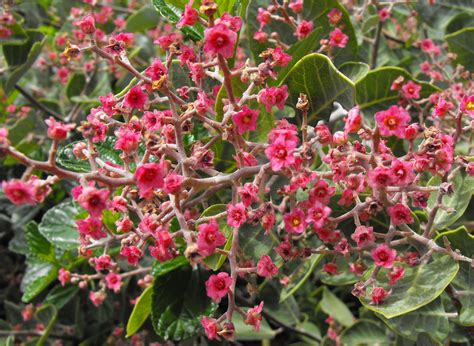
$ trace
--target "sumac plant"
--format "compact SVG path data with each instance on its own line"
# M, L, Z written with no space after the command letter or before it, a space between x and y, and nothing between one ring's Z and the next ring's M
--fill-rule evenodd
M261 340L265 344L384 344L472 344L474 320L473 216L474 170L473 142L474 120L474 26L472 0L389 1L361 0L163 0L143 1L108 0L58 1L4 1L0 14L0 41L3 51L0 150L2 157L2 220L9 249L2 258L20 253L19 267L5 260L4 281L11 290L5 291L0 334L8 344L101 344L244 343Z

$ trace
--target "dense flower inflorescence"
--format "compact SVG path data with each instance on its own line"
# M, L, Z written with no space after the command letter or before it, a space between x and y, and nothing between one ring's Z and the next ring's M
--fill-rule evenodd
M203 26L203 41L194 45L179 32L159 32L154 40L167 57L155 59L140 73L130 61L127 50L135 44L133 34L124 32L107 35L97 28L107 13L88 14L74 20L76 43L82 47L74 52L70 42L64 52L64 70L58 71L58 79L68 81L67 63L92 51L96 60L104 59L115 69L121 68L135 77L123 93L99 96L99 106L90 109L84 121L77 128L84 138L72 146L73 157L90 168L86 173L70 171L56 164L58 146L69 138L77 125L52 118L46 120L47 134L52 143L47 162L39 162L26 157L10 144L8 130L0 128L0 150L29 167L22 178L2 182L3 192L14 205L34 205L42 202L52 191L51 186L64 178L78 183L71 191L74 202L84 211L75 219L80 245L79 254L87 259L97 273L93 275L74 273L71 268L60 268L58 278L62 285L75 284L85 287L95 280L100 282L98 290L89 292L89 298L96 307L102 305L108 294L120 292L128 275L146 275L151 270L144 263L152 261L163 263L184 257L191 266L217 271L206 276L205 293L214 303L228 306L218 318L203 316L200 321L209 340L234 339L234 312L241 314L245 323L260 331L264 302L249 303L245 312L236 299L239 279L249 281L248 292L252 298L256 280L275 280L285 287L294 279L285 268L317 254L325 255L321 270L330 277L345 273L357 277L353 293L370 304L381 306L390 298L393 289L409 269L429 260L433 252L446 254L458 260L472 263L472 259L433 242L435 231L433 223L439 209L454 212L441 204L443 197L452 193L454 174L474 175L474 164L456 150L458 145L472 130L474 114L473 82L455 83L448 79L442 80L451 86L444 92L426 92L426 84L401 76L390 82L395 101L376 110L361 105L345 110L342 121L314 123L312 95L300 94L296 103L294 93L279 77L279 72L293 62L286 43L275 33L265 31L277 22L284 22L292 32L292 40L309 39L318 24L304 17L303 0L286 1L258 9L257 22L258 29L250 39L272 46L261 53L258 65L247 61L239 46L242 19L225 12L219 16L216 2L207 0L198 8L190 0L176 26L180 28ZM353 40L345 24L347 13L336 7L328 11L325 19L330 30L321 40L319 52L333 58ZM247 254L243 245L261 230L270 249ZM110 136L114 136L113 147L121 159L113 162L101 156L99 147ZM177 88L173 78L173 59L190 74L188 81ZM441 49L429 39L418 42L421 50L433 58L441 54ZM422 226L413 212L427 207L430 198L436 200ZM406 252L405 245L416 243L427 250L424 254ZM382 24L392 16L389 8L379 8L378 15ZM420 69L435 81L434 65L427 62ZM336 323L330 318L328 335L337 341ZM31 173L36 168L50 174L43 180ZM222 158L224 150L232 150L231 164ZM296 120L286 116L288 106L295 108ZM441 183L427 183L426 174L437 177ZM119 256L112 255L111 246L117 245ZM91 250L103 247L104 253L99 256ZM145 276L144 287L153 280Z

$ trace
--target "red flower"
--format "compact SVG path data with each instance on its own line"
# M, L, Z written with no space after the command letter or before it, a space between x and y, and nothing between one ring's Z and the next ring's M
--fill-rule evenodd
M404 109L400 107L396 106L392 106L387 110L378 112L374 115L381 134L383 136L389 136L394 135L400 138L404 138L404 132L407 125L411 118L408 112Z
M395 285L398 281L404 277L405 273L405 269L401 266L396 266L398 267L393 267L392 269L387 275L389 279L389 284L391 285Z
M94 34L96 30L94 17L91 15L86 15L82 20L78 20L72 23L76 26L80 26L79 27L84 34Z
M120 292L121 287L122 283L122 279L120 275L116 273L112 272L111 272L106 275L105 279L107 287L107 288L112 290L116 293Z
M381 304L391 293L391 291L387 291L382 287L374 287L371 293L372 304L377 305Z
M217 303L219 303L223 297L227 295L227 293L233 282L232 278L225 272L222 272L216 275L211 275L206 282L206 287L207 295Z
M80 234L84 236L89 236L97 240L103 238L107 236L103 229L103 224L100 218L89 217L83 220L77 220L76 225Z
M387 210L393 224L394 225L396 226L405 223L409 223L407 224L413 223L414 220L412 215L411 214L411 210L403 204L400 203L388 208Z
M244 322L249 325L253 326L258 333L259 331L262 318L261 314L263 307L264 302L262 301L259 305L255 306L247 311L246 317Z
M231 58L234 53L234 49L237 39L237 33L231 30L225 25L221 23L213 27L209 28L205 30L205 38L204 51L213 55L219 54L225 58Z
M48 118L50 119L45 120L45 122L48 126L48 128L47 133L49 138L60 141L64 140L67 138L68 134L75 126L75 124L67 124L57 121L52 117Z
M329 38L329 42L330 46L335 47L344 48L346 45L349 39L349 37L345 34L338 28L335 28L330 34Z
M123 103L123 106L129 109L143 109L148 99L148 98L147 94L142 91L141 87L137 85L130 89L125 96Z
M363 247L368 244L372 243L375 239L375 237L373 233L373 227L359 226L358 226L355 231L351 236L351 237L356 243L358 247Z
M283 87L267 87L259 92L258 97L258 102L264 105L267 112L271 112L272 106L276 106L283 111L286 100L288 97L288 89L286 85L281 86Z
M420 96L421 86L417 84L410 80L409 82L402 86L402 92L404 97L408 99L418 99Z
M200 224L197 228L199 233L198 234L197 246L201 254L205 256L208 256L214 253L216 249L216 247L224 245L226 242L226 238L223 233L220 232L219 227L216 220L212 219L207 223Z
M315 202L319 202L325 205L328 205L332 196L334 195L335 191L335 187L330 187L328 183L324 180L318 180L310 190L309 193L309 201L314 204Z
M177 28L181 28L186 25L192 26L196 24L198 22L199 18L199 14L197 10L193 8L193 4L194 0L190 0L188 4L186 5L181 18L176 25Z
M285 228L288 233L294 233L298 234L303 233L306 227L306 217L304 213L301 209L297 208L291 212L284 215L283 218L285 224Z
M166 168L163 160L160 164L154 163L147 163L139 166L135 172L135 176L140 194L141 197L145 196L152 192L155 189L161 189L164 185L164 178L166 174Z
M102 215L102 211L108 207L109 203L108 199L110 194L109 190L105 189L97 189L94 187L89 186L83 188L81 193L77 199L81 207L87 210L92 217L99 217Z
M257 121L259 114L259 110L252 110L245 105L242 110L236 113L232 116L232 120L237 127L237 132L241 135L248 131L255 131L257 126Z
M342 18L342 12L336 8L333 8L328 14L327 16L330 24L335 25L339 23Z
M209 340L219 340L218 332L219 333L221 329L216 319L210 318L206 316L203 316L201 320L201 324L205 331L206 335Z
M237 228L241 226L246 221L248 216L247 213L245 206L243 203L239 203L234 205L232 204L228 204L227 207L227 224L232 227Z
M36 195L35 188L33 184L29 182L25 182L21 180L16 179L8 181L2 181L2 188L5 194L12 203L16 205L21 205L26 204L33 205L37 203L36 199Z
M310 34L313 29L314 25L312 21L310 21L302 20L298 26L296 30L296 37L297 35L298 39L302 39L306 37Z
M460 105L460 109L463 113L467 114L471 117L474 118L474 95L466 96L468 95L464 96Z
M260 259L257 265L257 273L259 276L266 277L270 277L274 276L278 274L278 267L276 266L268 255L263 255Z
M396 257L396 250L390 248L385 244L381 244L376 247L376 248L372 250L371 254L376 266L379 266L387 268L391 268L393 267L393 263Z

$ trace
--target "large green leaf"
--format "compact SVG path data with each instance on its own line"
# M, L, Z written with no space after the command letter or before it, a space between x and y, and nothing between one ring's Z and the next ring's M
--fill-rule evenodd
M86 83L86 78L84 74L85 73L74 73L72 77L70 78L66 87L66 93L67 97L71 100L73 96L79 96L82 92Z
M56 262L54 249L50 242L39 232L37 222L32 221L26 225L25 230L26 239L28 244L28 257L37 259L44 262L54 263Z
M49 292L44 301L46 303L52 304L59 310L67 304L79 293L80 289L77 285L68 285L64 287L62 285L58 284Z
M244 224L239 231L239 244L241 252L245 254L246 258L252 258L255 262L259 260L261 256L269 254L272 250L274 246L277 242L277 240L273 234L266 234L264 228L258 225L256 226L254 225Z
M303 93L307 95L310 103L310 110L309 108L310 119L328 119L333 107L333 103L337 101L347 109L354 105L354 86L353 82L340 72L336 68L330 59L324 55L315 53L306 56L296 63L282 83L288 85L289 93L288 103L295 106L298 100L299 94Z
M400 316L389 319L386 318L381 315L378 315L387 325L397 333L410 340L416 341L418 334L425 332L430 334L435 341L442 342L445 340L450 330L449 322L440 297L432 302L416 310Z
M153 286L148 286L142 293L135 304L131 314L128 321L126 329L127 337L134 335L148 318L151 312L152 306L152 300Z
M152 316L153 326L157 334L166 340L179 341L190 337L194 335L199 331L200 325L200 319L202 315L209 315L214 311L215 306L207 296L205 286L205 280L208 278L206 272L199 268L192 269L189 265L170 272L156 279L153 287L152 304Z
M126 19L125 30L129 32L145 32L149 29L151 29L157 26L160 20L160 16L154 9L152 6L144 6L137 11L136 11Z
M450 52L455 53L457 56L455 62L462 65L467 69L471 71L474 70L474 27L468 27L470 28L465 28L451 34L446 35L445 39L448 44Z
M37 262L33 260L27 262L27 268L24 274L23 280L21 284L21 288L23 292L22 301L25 302L29 302L37 296L46 288L57 278L58 268L49 263L45 262Z
M458 299L462 304L459 317L459 323L466 326L474 326L474 269L466 262L460 262L460 269L452 283L455 289L461 292L461 293ZM465 256L472 259L474 255L474 235L469 233L465 226L462 226L457 229L441 233L435 238L436 242L443 247L443 238L446 237L454 250L458 250Z
M340 342L344 345L352 346L353 345L382 345L389 344L388 336L386 334L384 329L380 325L375 322L371 320L360 320L355 323L343 331L340 336Z
M445 207L452 208L456 211L449 213L442 209L439 209L434 220L434 227L439 230L447 228L463 216L469 204L474 193L474 177L467 174L457 173L454 178L453 183L454 194L443 196L442 203ZM439 186L441 179L439 176L434 176L427 184L432 186L435 185ZM436 201L436 194L432 193L428 202L428 206L432 208Z
M72 202L63 202L48 210L44 215L38 229L41 234L51 243L57 248L65 250L76 250L79 245L78 236L75 220L80 210L76 204Z
M224 263L227 257L221 254L215 253L204 259L204 263L208 266L215 271L219 269ZM225 218L221 218L218 222L220 230L226 236L227 240L224 246L223 250L229 251L232 245L232 228L227 225ZM211 206L201 213L201 217L210 217L226 211L226 204L217 204Z
M248 341L267 340L271 340L276 336L277 332L271 329L265 319L262 319L259 332L255 331L254 327L249 325L245 324L240 316L236 316L236 317L233 321L235 329L236 336L236 340L241 341Z
M29 29L31 30L27 30L28 36L28 40L26 43L19 45L3 45L3 50L4 56L7 62L12 69L8 76L4 86L5 92L8 93L13 89L15 85L31 67L39 56L46 41L46 37L41 32Z
M438 297L455 277L459 269L458 263L450 256L444 255L435 256L430 263L414 267L410 267L402 264L405 268L405 276L393 286L390 286L392 292L385 302L378 305L372 305L370 301L370 290L367 297L359 298L361 302L366 308L382 315L387 318L391 318L406 314L428 304ZM383 286L389 288L386 273L382 270L377 277L377 281Z
M312 274L324 256L320 254L313 254L311 257L304 261L304 262L297 270L299 271L296 273L292 273L292 282L282 290L280 298L280 302L284 301L291 296L303 286Z
M428 83L415 80L408 72L403 69L396 67L381 67L369 72L362 78L357 81L355 85L356 89L356 97L357 103L362 110L366 110L369 112L377 111L381 109L385 109L392 105L396 104L399 98L398 90L391 90L392 83L400 76L404 77L404 82L408 82L409 80L413 80L422 87L420 94L420 98L426 98L434 92L440 91L438 88Z
M58 152L57 158L56 160L59 165L65 168L73 171L82 173L90 171L90 165L88 160L83 160L79 159L74 155L73 150L74 145L80 141L69 143L69 144L61 148ZM123 165L123 161L120 157L120 151L114 148L116 138L111 136L107 136L105 140L99 143L96 143L95 147L99 154L99 157L106 162L108 161L114 164Z
M154 262L152 267L151 274L156 277L162 276L182 266L189 264L188 260L183 256L178 256L171 260L164 262L156 261Z
M346 62L339 66L339 69L341 73L342 73L349 78L355 83L361 79L366 76L370 69L369 65L366 64L362 62Z
M325 287L323 291L323 296L320 305L321 309L327 314L331 316L341 324L347 327L351 326L354 322L354 317L346 305L328 289Z

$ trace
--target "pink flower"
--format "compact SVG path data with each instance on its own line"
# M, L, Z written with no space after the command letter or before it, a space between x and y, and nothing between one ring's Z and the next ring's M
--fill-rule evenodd
M396 178L394 177L394 173L391 169L384 167L376 167L375 169L371 170L368 172L368 176L369 186L371 186L375 188L383 188L389 186L393 184Z
M2 188L4 192L7 197L13 204L17 205L21 205L26 204L33 205L37 203L36 198L36 193L34 185L32 183L23 181L18 179L7 181L2 181Z
M388 274L387 272L387 276L389 279L389 284L391 285L395 285L398 281L404 277L405 273L405 269L401 266L395 266L397 267L393 267L391 271Z
M225 25L221 23L205 30L205 39L204 52L209 53L213 55L219 54L225 58L231 58L234 53L234 49L237 39L237 33L231 30Z
M351 237L356 243L358 247L363 247L375 241L375 237L373 233L373 227L359 226L358 226L355 231L351 236Z
M122 283L122 279L120 275L116 273L112 272L110 272L106 275L105 279L106 283L108 289L112 290L116 293L120 292L121 287Z
M75 124L67 124L57 121L52 117L51 117L44 121L48 126L48 128L47 133L49 138L60 141L64 140L67 138L68 134L75 126Z
M171 111L167 110L165 111L161 111L155 110L152 112L148 111L144 112L143 117L144 126L145 126L148 132L153 132L158 130L163 126L164 122L163 122L165 117L167 117L171 116Z
M237 228L241 226L246 221L248 216L247 213L245 206L243 203L239 203L234 205L232 204L228 204L227 207L227 224L232 227Z
M336 28L330 33L329 38L329 42L330 46L335 47L344 48L346 45L349 39L349 37L345 34L338 28Z
M289 233L294 233L299 234L303 233L306 227L306 220L305 222L306 217L304 213L301 209L297 208L295 208L292 212L285 214L284 214L283 218L285 226L286 231Z
M235 32L236 32L240 31L242 24L242 20L240 17L231 15L227 12L225 12L220 18L216 19L215 24L217 25L222 24L226 25L229 29Z
M220 232L218 224L216 220L212 219L207 223L200 224L197 228L199 233L198 234L197 246L201 254L208 256L214 253L217 247L224 245L226 242L226 237Z
M328 14L327 16L330 24L335 25L339 23L342 18L342 12L336 8L333 8Z
M308 216L306 220L308 223L312 223L312 224L315 229L322 228L324 225L332 210L328 207L319 202L315 202L308 211Z
M403 138L405 129L407 124L410 120L410 116L408 112L404 109L400 107L396 106L392 106L387 110L378 112L374 115L381 134L383 136L389 136L394 135L400 138Z
M123 106L129 109L143 109L148 99L148 98L147 94L142 91L141 87L137 85L137 86L132 87L126 94L123 102Z
M339 274L338 273L338 268L336 263L335 263L329 262L331 263L326 263L323 267L323 271L331 275Z
M390 16L391 14L389 9L384 7L378 11L378 15L381 22L383 22L387 20Z
M268 34L263 31L259 30L254 33L253 38L254 40L260 43L265 43L268 39Z
M258 193L259 187L252 183L245 183L244 186L239 187L238 189L238 193L245 207L249 207L252 203L258 201Z
M407 186L413 183L415 179L415 174L413 168L413 164L409 162L403 161L397 159L392 162L391 166L392 174L392 178L394 178L393 185L402 186Z
M391 291L387 291L382 287L374 287L371 293L372 304L377 305L381 304L391 293Z
M417 84L410 80L406 84L402 86L402 92L404 97L408 99L418 99L420 96L421 86Z
M221 329L216 319L210 318L206 316L203 316L201 320L201 324L205 331L206 335L209 340L218 340L220 339L218 335Z
M425 39L420 42L420 46L423 52L424 51L426 53L431 54L429 53L437 54L439 50L439 46L438 48L431 39Z
M271 17L271 13L265 9L259 7L257 17L257 21L259 22L260 26L261 29L271 22L272 18Z
M245 105L242 110L234 114L232 117L233 122L237 126L237 130L240 135L248 131L255 131L257 126L257 120L259 116L259 110L252 110Z
M142 197L148 194L153 190L162 188L164 185L164 178L166 174L166 168L163 162L159 164L155 163L147 163L139 166L135 172L135 176L140 194L141 198Z
M107 208L109 203L108 199L110 194L110 191L106 189L97 189L91 186L83 188L81 193L77 199L81 207L87 210L92 217L99 217L102 215L102 211Z
M297 145L297 142L293 141L286 141L283 137L279 137L265 150L265 154L270 161L272 170L277 172L283 168L287 168L295 163L295 157L293 156L293 152Z
M91 15L86 15L82 20L78 20L72 23L76 26L80 26L79 27L84 34L94 34L96 30L94 17Z
M468 95L464 96L460 105L460 109L463 113L467 114L472 118L474 118L474 95L466 96Z
M223 297L227 295L227 293L233 282L232 278L228 274L224 272L220 272L219 274L215 275L211 275L206 282L206 287L207 295L217 303L219 303Z
M176 256L175 245L174 241L169 231L165 230L160 230L162 231L155 232L154 236L156 241L154 246L149 246L149 250L151 255L159 261L162 262L168 261L172 259Z
M291 10L296 13L300 13L302 11L303 7L303 0L292 0L289 5L288 5Z
M102 255L96 258L92 258L93 264L95 265L95 269L98 271L107 270L111 270L114 265L109 255Z
M287 66L290 61L292 60L292 56L288 54L286 54L280 46L279 46L274 49L273 50L271 54L273 61L273 62L276 66L283 67Z
M306 37L310 34L313 29L314 25L312 21L310 21L302 20L298 26L296 30L296 37L297 35L298 39L302 39Z
M101 291L93 292L95 291L90 291L89 294L89 298L93 304L93 305L97 307L101 305L105 301L106 297L106 296L105 292Z
M164 76L168 74L168 71L166 67L161 61L160 59L154 59L154 60L150 66L145 70L145 75L149 77L154 81L159 80Z
M68 283L70 282L71 278L71 273L67 270L63 268L60 268L58 274L58 279L63 287Z
M387 208L388 213L390 216L392 223L396 226L405 223L409 223L407 224L413 223L414 220L410 209L404 205L400 203L394 206Z
M135 266L137 265L142 255L142 252L138 247L134 246L123 246L120 252L121 257L126 257L129 264Z
M371 251L371 255L374 261L376 266L384 267L389 269L393 267L393 263L396 257L396 250L392 249L385 244L381 244Z
M127 128L120 128L116 133L118 139L115 143L114 148L118 150L122 150L124 153L129 154L136 151L139 145L141 134L138 132L132 131Z
M268 255L263 255L260 259L257 265L257 273L259 276L266 277L270 277L274 276L278 274L278 268L271 259Z
M192 26L196 24L198 22L199 18L199 14L197 10L192 7L193 5L194 0L190 0L188 4L186 5L181 18L176 25L177 28L181 28L186 25Z
M345 124L344 131L347 133L357 133L359 130L361 126L362 120L359 107L356 106L349 111L347 116L348 117L344 118Z
M284 110L285 103L288 97L288 89L286 85L281 86L283 87L267 87L259 92L258 97L258 102L264 105L267 112L271 112L272 106L277 106L280 110Z
M445 115L449 113L449 111L454 109L454 105L450 102L445 100L444 98L440 98L436 104L433 111L433 115L437 117L444 117Z
M89 236L96 240L103 238L107 236L103 229L103 225L101 219L92 217L87 218L82 220L76 220L76 225L80 234L84 236Z
M252 308L248 309L245 320L244 322L248 325L252 325L258 333L259 331L262 318L261 314L263 307L264 302L262 301L259 305L255 306Z
M328 205L332 196L334 195L336 190L335 187L330 187L328 183L324 180L318 180L310 190L309 193L309 201L312 203L319 202L325 205Z
M175 194L180 192L181 190L181 186L184 179L184 177L174 172L169 173L164 180L164 185L163 189L166 193Z

